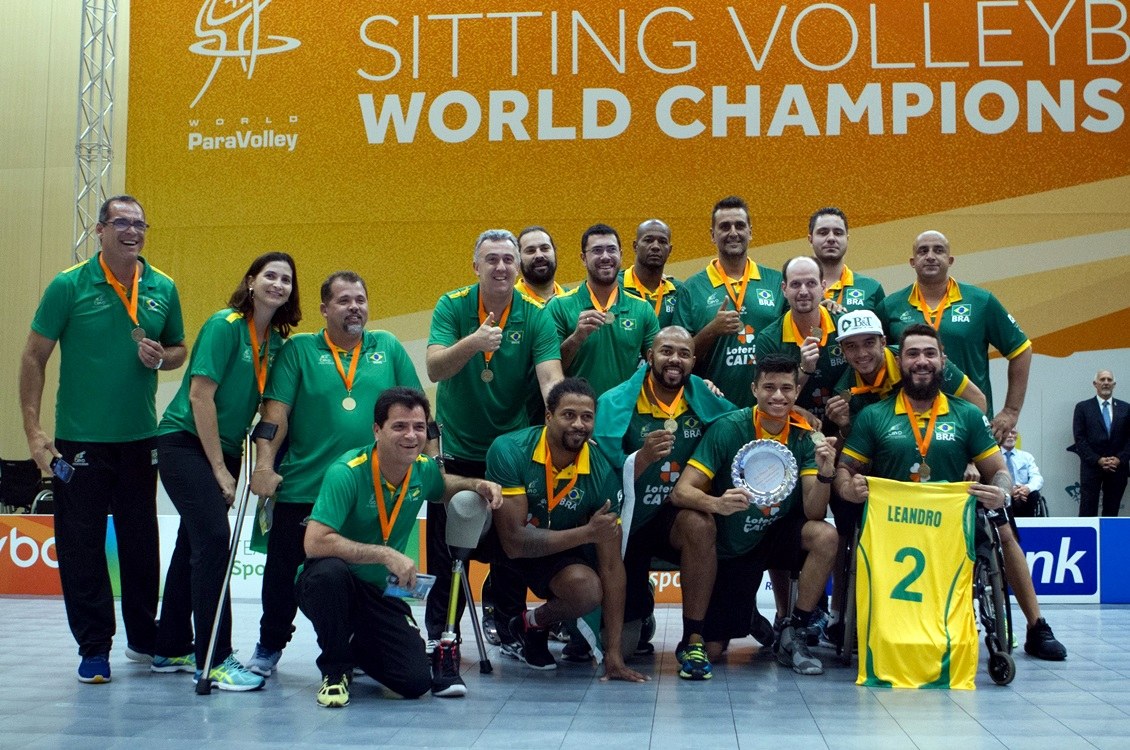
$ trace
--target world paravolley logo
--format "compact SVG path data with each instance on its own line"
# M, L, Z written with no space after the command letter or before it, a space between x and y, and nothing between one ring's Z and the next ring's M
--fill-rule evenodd
M213 60L211 68L189 108L194 108L204 97L219 73L228 59L237 59L247 79L251 81L262 56L288 52L300 46L301 42L296 38L264 33L263 13L273 0L204 0L196 19L195 30L198 41L188 47L190 52ZM208 130L214 124L217 129L207 133L199 121L190 121L195 127L188 135L188 149L207 151L233 149L241 150L278 149L292 151L296 148L298 133L282 132L269 127L272 123L268 118L262 129L233 129L221 118L207 124ZM236 121L230 124L249 125L249 118L228 118ZM290 116L290 123L296 122L296 117Z
M235 58L239 60L248 80L252 79L259 56L287 52L300 46L300 41L294 38L275 35L266 35L267 45L263 45L261 14L273 0L205 0L196 19L196 34L199 41L190 46L190 51L201 56L215 58L212 68L190 108L194 108L207 91L226 58ZM232 8L218 8L221 4Z

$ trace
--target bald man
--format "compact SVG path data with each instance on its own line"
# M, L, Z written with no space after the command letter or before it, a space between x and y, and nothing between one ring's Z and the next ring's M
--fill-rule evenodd
M683 283L664 273L665 267L673 248L670 227L661 220L653 218L644 221L637 227L635 239L632 244L636 262L629 268L619 273L625 292L651 303L656 314L661 328L670 325L675 313L676 294Z

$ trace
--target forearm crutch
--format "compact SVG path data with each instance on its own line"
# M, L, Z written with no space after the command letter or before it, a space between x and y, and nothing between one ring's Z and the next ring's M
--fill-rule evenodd
M211 691L210 668L223 611L229 588L230 577L239 543L245 513L251 492L252 460L251 456L252 440L249 432L245 437L243 452L242 472L244 484L237 505L235 523L230 545L227 565L210 633L205 663L197 666L201 669L201 678L196 682L195 691L197 695L209 695Z

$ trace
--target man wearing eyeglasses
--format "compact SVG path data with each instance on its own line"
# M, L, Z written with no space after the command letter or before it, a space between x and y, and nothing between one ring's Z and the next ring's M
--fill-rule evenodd
M173 281L141 257L148 227L142 206L130 195L110 197L101 207L96 228L102 250L93 257L62 272L47 286L35 315L21 361L19 390L23 421L30 454L42 471L54 473L56 550L66 612L81 658L77 677L84 683L110 682L109 654L115 629L114 603L105 551L107 513L113 513L120 567L122 611L127 638L126 657L136 661L151 662L156 632L155 621L160 571L156 511L156 371L180 368L186 357L180 299ZM54 440L40 424L46 364L58 343L61 353Z

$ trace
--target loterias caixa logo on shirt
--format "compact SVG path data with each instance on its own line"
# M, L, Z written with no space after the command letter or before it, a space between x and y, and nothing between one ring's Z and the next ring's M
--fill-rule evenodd
M189 47L190 52L212 60L211 67L189 108L194 110L204 98L216 80L236 68L237 60L241 74L251 81L263 58L291 51L300 46L301 42L293 37L264 33L265 24L262 15L273 0L204 0L195 21L195 34L198 40ZM291 128L285 131L277 129L278 124L295 125L298 115L250 116L224 114L224 116L189 120L188 150L192 152L235 150L245 151L272 150L295 151L299 134Z

